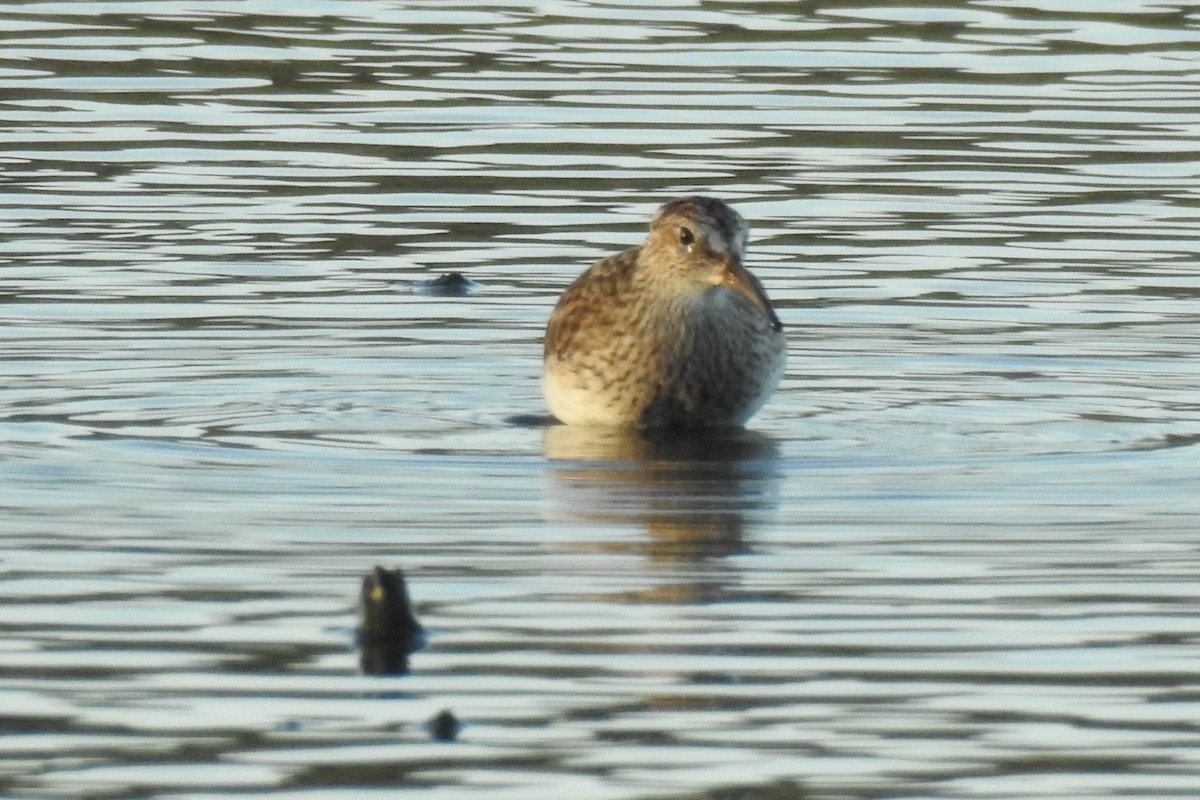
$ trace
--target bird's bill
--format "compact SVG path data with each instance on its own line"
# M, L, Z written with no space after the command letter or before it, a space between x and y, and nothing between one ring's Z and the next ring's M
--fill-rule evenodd
M770 320L772 329L776 331L781 331L783 326L775 312L760 283L736 258L729 258L720 274L719 284L728 288L744 296L761 309Z

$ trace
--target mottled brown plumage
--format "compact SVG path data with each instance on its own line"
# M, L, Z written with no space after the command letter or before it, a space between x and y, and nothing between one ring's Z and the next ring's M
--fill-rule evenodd
M768 399L782 376L785 360L785 343L781 325L757 279L742 266L748 228L739 214L718 199L690 196L669 202L657 211L646 244L600 261L578 278L561 296L547 327L544 345L543 389L553 414L565 423L637 427L717 427L743 424Z

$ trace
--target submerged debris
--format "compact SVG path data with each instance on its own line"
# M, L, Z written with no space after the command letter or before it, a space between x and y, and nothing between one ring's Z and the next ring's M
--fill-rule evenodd
M461 729L461 724L455 715L450 711L444 709L430 719L427 723L427 727L432 738L437 741L454 741Z
M408 655L424 646L426 632L416 619L403 575L399 569L387 569L377 566L363 577L359 603L360 620L358 640L360 649L360 668L366 674L404 674L408 672Z
M480 284L466 277L460 272L449 272L432 279L418 281L411 283L411 290L415 293L436 296L463 296L473 293L482 287Z

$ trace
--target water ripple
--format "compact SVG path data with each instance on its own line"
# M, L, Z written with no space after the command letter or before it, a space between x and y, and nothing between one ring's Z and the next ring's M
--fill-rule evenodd
M667 4L341 3L117 1L25 4L0 10L0 338L0 631L0 789L20 796L363 797L399 791L433 797L1089 797L1193 797L1197 783L1195 525L1200 406L1195 399L1195 53L1200 21L1187 4L980 0L955 5ZM747 434L681 442L512 424L544 413L537 384L542 326L558 292L591 260L637 243L657 202L690 191L723 195L753 223L750 256L789 331L789 375ZM376 564L403 566L429 643L402 677L358 675L354 604L360 576ZM476 291L454 296L414 290L450 271L466 276ZM444 709L465 723L455 742L432 741L426 723Z

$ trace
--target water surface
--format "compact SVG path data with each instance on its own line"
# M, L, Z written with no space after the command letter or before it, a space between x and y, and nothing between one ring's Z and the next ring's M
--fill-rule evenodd
M449 797L696 798L740 787L752 798L1193 798L1200 781L1198 478L1197 70L1200 18L1188 4L977 0L958 4L584 3L174 2L9 3L0 21L0 790L17 797ZM511 423L513 415L544 415L537 383L542 328L557 294L590 260L638 243L657 203L691 191L720 195L752 222L751 260L789 329L789 371L778 394L742 435L679 442ZM360 675L354 633L359 577L377 564L402 567L429 639L404 676ZM445 708L464 722L456 742L433 742L424 723ZM479 285L462 296L427 292L426 281L459 271Z

